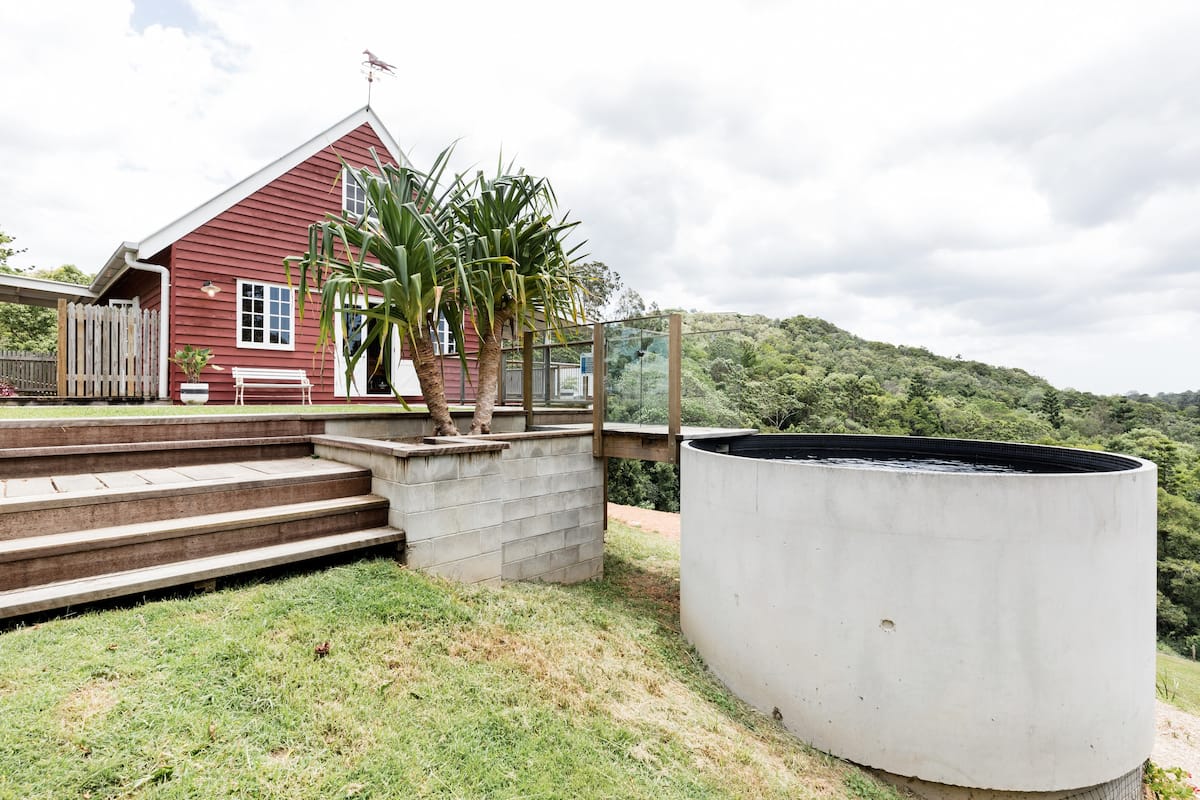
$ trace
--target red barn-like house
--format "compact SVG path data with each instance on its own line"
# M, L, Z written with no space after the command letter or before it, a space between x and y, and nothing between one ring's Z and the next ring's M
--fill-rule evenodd
M206 371L203 377L210 385L210 403L233 403L234 389L229 366L305 369L313 385L313 402L392 400L382 369L406 398L421 398L415 372L397 340L382 354L360 361L353 380L346 381L340 330L336 346L317 351L319 308L315 295L300 319L295 291L289 287L283 259L306 251L309 225L341 210L363 210L363 193L354 181L338 181L342 159L352 167L373 166L372 147L383 163L404 164L405 156L372 109L366 106L140 242L123 242L99 271L91 287L99 304L136 304L145 310L164 309L167 355L186 345L213 348L214 363L226 368L224 372ZM446 357L444 364L448 400L474 399L469 384L464 392L459 359ZM299 402L299 391L258 389L249 391L247 401ZM183 374L171 365L166 396L178 400ZM478 350L476 333L467 326L464 343L468 351ZM453 342L442 328L443 353L453 353Z

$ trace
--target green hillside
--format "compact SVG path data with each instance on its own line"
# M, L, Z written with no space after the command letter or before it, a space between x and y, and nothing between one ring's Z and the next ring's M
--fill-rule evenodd
M1115 451L1150 459L1159 466L1159 635L1189 650L1200 640L1200 393L1106 396L1057 387L1024 370L935 355L927 350L864 340L820 319L798 316L778 321L761 316L698 313L684 317L684 424L756 427L768 431L893 434L1019 441ZM614 460L610 465L610 496L614 501L668 510L678 509L678 476L673 466ZM635 377L629 368L611 378L617 391L609 413L634 421L665 422L665 405L639 402L659 394L662 371L646 367L637 376L638 392L621 389Z

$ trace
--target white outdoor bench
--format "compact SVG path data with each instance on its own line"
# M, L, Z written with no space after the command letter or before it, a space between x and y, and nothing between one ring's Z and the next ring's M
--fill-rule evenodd
M231 367L235 385L235 404L244 405L245 388L300 388L302 403L312 405L311 394L312 385L303 369L288 369Z

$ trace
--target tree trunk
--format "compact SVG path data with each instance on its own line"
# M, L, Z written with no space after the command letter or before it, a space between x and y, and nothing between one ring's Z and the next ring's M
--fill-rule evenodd
M499 372L502 353L501 346L504 327L511 317L511 311L505 308L501 308L494 311L492 331L485 331L481 338L478 362L477 392L470 434L486 434L491 432L490 427L499 391Z
M434 436L458 436L459 432L450 414L445 392L444 383L432 342L428 337L418 337L414 344L414 366L431 419L434 424Z

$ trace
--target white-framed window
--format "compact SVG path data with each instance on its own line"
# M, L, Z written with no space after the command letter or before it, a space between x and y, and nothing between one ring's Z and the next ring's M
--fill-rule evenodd
M114 307L133 308L138 306L138 298L131 299L109 299L108 303L110 307Z
M294 294L292 289L283 285L237 280L238 300L238 328L237 347L244 348L294 350Z
M457 353L456 344L448 322L444 314L440 314L439 317L436 330L431 331L436 354L441 355L453 355Z
M344 167L342 177L342 207L348 216L359 220L365 213L373 221L378 220L373 208L368 213L368 204L366 191L351 168Z

